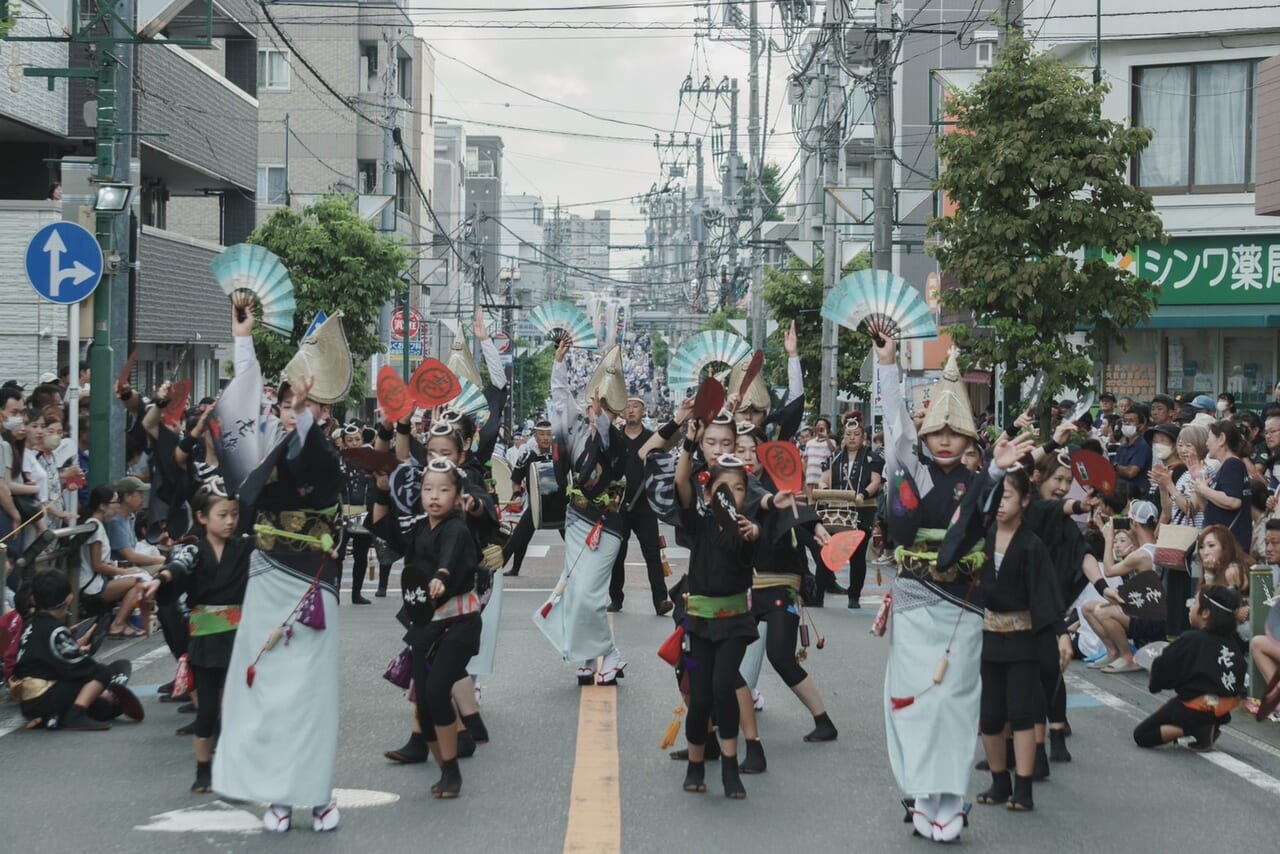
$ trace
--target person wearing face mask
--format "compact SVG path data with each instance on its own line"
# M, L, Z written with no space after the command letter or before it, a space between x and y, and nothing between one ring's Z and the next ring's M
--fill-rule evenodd
M1149 414L1145 404L1133 403L1123 417L1121 431L1121 445L1112 455L1112 461L1116 468L1117 475L1121 483L1127 483L1132 498L1145 498L1149 493L1149 473L1152 466L1153 456L1152 449L1143 435L1147 428Z
M1218 397L1215 406L1215 410L1216 414L1219 419L1233 417L1236 412L1235 399L1233 394L1229 392L1222 392Z
M1162 518L1167 517L1162 502L1162 491L1157 480L1157 473L1179 463L1176 447L1179 430L1176 426L1167 423L1153 426L1147 430L1144 437L1151 448L1153 459L1152 468L1149 474L1149 485L1148 497L1162 513Z
M16 476L21 483L20 466L15 466L15 459L21 461L21 453L15 455L14 435L26 426L22 416L23 402L21 390L10 387L0 388L0 482L0 536L6 536L17 526L21 524L21 515L11 490L11 478Z

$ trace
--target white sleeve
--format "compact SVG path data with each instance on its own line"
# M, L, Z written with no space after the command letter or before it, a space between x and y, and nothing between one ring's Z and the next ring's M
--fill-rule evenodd
M237 376L245 372L249 365L257 361L252 337L234 337L233 342L233 359L234 369Z
M309 407L305 407L297 413L295 432L290 438L290 447L287 455L292 458L299 454L304 445L309 431L315 424L315 419Z
M788 358L788 389L786 401L788 403L802 397L804 393L803 376L800 358L797 356Z
M900 468L908 472L914 480L922 496L932 487L932 481L926 466L922 465L916 453L915 444L917 437L915 428L900 390L898 369L896 365L877 365L879 387L884 413L884 427L885 443L884 450L886 479L891 478L894 471Z
M481 343L481 349L485 362L490 384L500 390L505 387L507 379L501 356L491 338L485 338Z
M553 427L553 435L559 440L570 446L573 431L581 412L570 387L567 362L553 362L551 381L551 410L550 414Z

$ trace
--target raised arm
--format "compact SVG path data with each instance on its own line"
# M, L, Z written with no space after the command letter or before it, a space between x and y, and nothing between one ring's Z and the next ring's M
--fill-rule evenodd
M504 389L507 381L506 372L496 346L491 339L485 323L483 309L478 308L474 320L473 331L480 344L485 363L490 385L497 389Z
M877 375L884 414L884 444L885 470L891 474L900 468L910 473L922 495L933 486L927 467L921 464L915 450L916 430L900 392L898 367L896 361L896 340L886 336L877 343L873 338L873 345L878 357Z

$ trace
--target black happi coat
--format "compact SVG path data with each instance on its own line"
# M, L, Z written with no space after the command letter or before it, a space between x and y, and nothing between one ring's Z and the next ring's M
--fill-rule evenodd
M994 559L996 536L995 525L990 529L986 545L980 585L981 597L986 610L997 613L1030 611L1033 630L1003 633L984 631L982 658L988 662L1040 661L1045 633L1060 634L1065 630L1062 621L1064 608L1055 577L1053 563L1045 545L1024 522L1014 534L997 570Z

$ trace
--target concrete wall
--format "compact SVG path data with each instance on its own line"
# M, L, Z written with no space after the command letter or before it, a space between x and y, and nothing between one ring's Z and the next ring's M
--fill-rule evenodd
M1280 216L1280 56L1261 64L1258 80L1258 162L1255 212L1260 215Z
M65 135L67 130L67 110L68 84L65 78L55 80L53 91L49 89L47 79L21 76L23 67L59 68L67 66L68 48L66 43L49 43L0 41L0 63L5 67L7 80L0 90L0 113L40 129L59 135ZM47 35L44 13L19 0L10 4L18 15L11 36L37 37Z
M10 260L0 267L0 304L3 308L3 320L0 324L0 382L13 379L30 389L42 372L58 369L58 338L66 336L68 312L65 307L55 306L40 299L27 281L23 261L28 243L37 231L47 225L62 220L61 207L54 202L0 200L0 256ZM82 332L87 338L91 330L86 326Z

